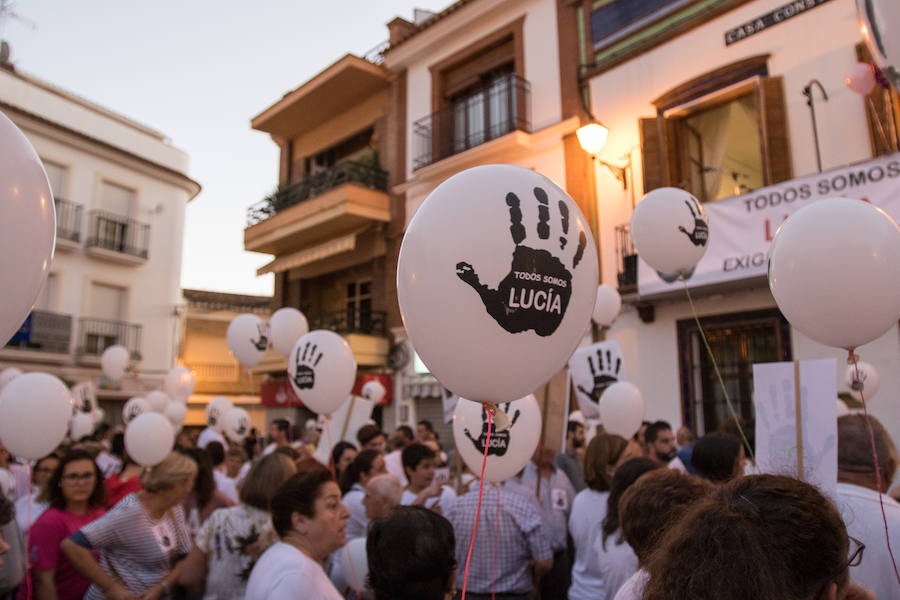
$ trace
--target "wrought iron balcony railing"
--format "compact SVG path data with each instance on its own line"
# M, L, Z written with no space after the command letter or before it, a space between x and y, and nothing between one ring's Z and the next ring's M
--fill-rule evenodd
M141 341L142 325L119 321L87 317L79 319L79 327L77 352L79 355L100 356L107 347L118 344L124 346L129 352L133 360L141 360Z
M249 227L267 219L285 209L320 195L345 183L351 183L381 191L387 192L388 173L380 168L363 162L346 161L336 164L331 168L311 175L294 184L282 187L248 209L247 214L246 226Z
M54 199L56 218L56 223L57 237L69 240L76 243L81 241L81 228L82 206L62 198L56 197Z
M615 228L618 269L618 286L620 293L636 291L637 286L638 255L634 247L630 234L630 226L626 223Z
M148 255L149 241L149 225L120 215L100 210L91 210L90 215L90 230L86 245L90 247L95 247L147 259Z
M348 333L358 333L386 337L387 333L386 321L388 316L385 311L347 310L316 315L310 319L310 329L327 329L341 334Z
M509 74L496 79L487 86L464 97L455 99L450 106L412 123L416 146L414 158L414 168L418 169L517 130L530 131L529 105L530 101L530 82L514 74Z
M68 353L70 344L72 327L72 316L39 310L33 310L27 317L25 321L8 342L5 347L56 353Z

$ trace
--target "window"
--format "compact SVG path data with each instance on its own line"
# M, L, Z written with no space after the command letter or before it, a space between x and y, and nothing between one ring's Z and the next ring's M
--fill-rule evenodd
M614 34L644 18L678 1L679 0L608 0L594 3L602 5L592 11L590 20L591 26L591 37L595 47Z
M370 281L352 282L347 284L346 304L347 318L347 326L349 331L359 330L364 331L369 331L371 327L372 315L372 293L371 295L372 282Z
M123 323L126 319L128 298L127 289L95 282L90 287L90 316L96 318L83 320L87 324L84 333L84 349L88 354L97 355L101 354L104 349L115 344L124 344Z
M767 72L767 55L760 55L731 64L696 78L668 92L652 102L657 107L658 117L639 119L645 193L658 187L671 186L687 189L702 201L712 201L741 194L791 178L792 169L786 119L782 77L770 77Z
M58 283L58 275L55 273L49 273L47 278L41 289L33 308L36 310L46 311L50 312L55 310L56 306Z
M136 208L136 192L132 189L127 188L110 182L104 181L102 184L100 201L102 209L110 213L123 217L131 217Z
M42 159L43 166L48 178L54 198L65 198L67 193L66 188L68 169L65 167L56 163Z
M452 107L452 142L454 152L459 152L515 130L516 115L515 84L512 63L481 75L478 83L453 96L450 100Z
M778 310L765 310L700 318L701 322L733 405L745 424L753 423L754 417L752 367L753 363L791 361L790 326ZM699 435L715 430L731 416L715 371L693 319L685 319L677 323L683 418L685 424L695 429Z

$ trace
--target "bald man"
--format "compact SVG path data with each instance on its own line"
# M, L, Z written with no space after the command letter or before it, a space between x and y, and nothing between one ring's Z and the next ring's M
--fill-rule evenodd
M370 520L387 516L395 506L400 504L403 491L403 486L398 478L389 474L382 474L371 478L367 483L365 489L365 495L362 502L366 510L366 517Z

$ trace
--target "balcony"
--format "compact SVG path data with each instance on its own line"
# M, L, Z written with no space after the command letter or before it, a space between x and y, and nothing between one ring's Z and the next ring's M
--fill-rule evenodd
M54 198L55 211L56 215L56 248L62 250L69 250L77 248L81 241L81 228L82 206L62 198Z
M148 258L149 236L149 225L120 215L100 210L91 210L90 215L90 223L89 234L86 244L88 255L122 264L137 265L144 264Z
M107 347L118 344L124 346L129 352L132 360L140 360L142 326L120 321L86 317L79 319L79 328L77 354L81 357L94 357L99 358Z
M630 234L630 225L626 224L615 227L616 248L618 272L617 276L618 280L618 290L621 295L632 293L637 291L638 272L638 255L634 247Z
M72 323L72 316L39 310L33 310L8 342L3 350L3 354L12 358L26 359L38 362L59 362L67 360L70 346Z
M386 325L387 315L385 311L374 311L344 310L321 314L310 319L310 329L326 329L341 334L355 333L385 337L388 335Z
M389 197L387 193L388 173L368 163L347 161L305 178L301 181L279 189L248 209L245 233L245 250L281 255L356 232L375 222L390 222Z
M494 81L488 86L465 97L454 100L452 105L412 123L416 146L414 158L414 169L419 169L516 131L530 132L531 127L528 109L530 104L530 82L514 74L509 74Z

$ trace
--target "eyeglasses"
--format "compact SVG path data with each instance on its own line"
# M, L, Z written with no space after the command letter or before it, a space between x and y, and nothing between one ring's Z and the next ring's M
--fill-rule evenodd
M38 467L34 469L34 472L39 473L51 473L55 470L54 468L46 467Z
M859 540L851 536L848 536L851 550L846 565L848 567L854 567L861 564L865 548L865 544Z
M82 481L80 482L85 482L90 480L94 478L95 474L92 472L85 472L83 473L70 473L62 476L61 479L64 481L72 483Z

